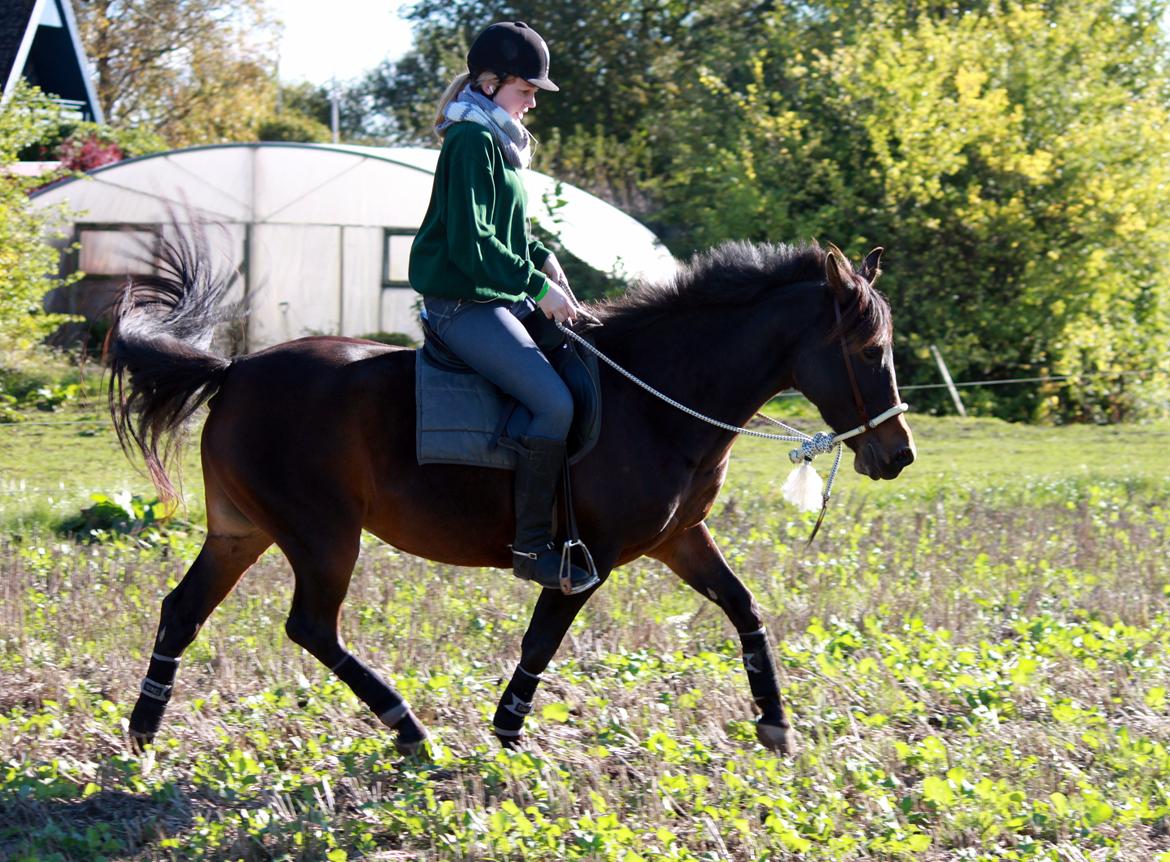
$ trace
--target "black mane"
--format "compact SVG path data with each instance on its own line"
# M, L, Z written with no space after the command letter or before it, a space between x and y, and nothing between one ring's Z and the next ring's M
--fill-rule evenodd
M800 283L825 282L825 259L828 252L815 242L796 245L728 241L695 255L681 266L674 276L662 282L641 284L622 296L602 303L595 309L607 326L619 329L637 329L682 309L752 305L763 293ZM889 307L884 297L858 275L853 281L856 288L841 309L841 325L825 335L832 338L842 335L853 339L857 348L888 343L893 335Z

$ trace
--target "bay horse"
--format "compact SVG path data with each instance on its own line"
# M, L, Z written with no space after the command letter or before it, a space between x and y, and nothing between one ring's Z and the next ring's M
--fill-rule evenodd
M124 451L139 450L162 496L176 495L165 470L187 419L205 402L209 408L201 440L208 537L180 584L164 598L151 660L128 726L137 743L154 739L170 697L180 656L241 576L273 542L287 555L296 581L286 634L338 676L391 729L401 753L418 752L427 734L404 699L339 641L339 618L364 529L404 552L453 565L510 568L513 518L510 472L498 469L417 464L415 448L415 351L347 337L307 337L236 358L222 358L208 348L231 279L215 271L202 226L193 225L165 243L156 274L129 282L115 306L106 348L111 414ZM740 427L777 393L793 386L814 403L833 430L850 429L900 403L892 357L892 324L888 302L875 288L882 249L875 249L857 269L835 248L730 242L697 255L672 278L590 306L603 325L594 332L597 348L650 385L706 415ZM704 524L726 475L735 433L702 423L657 400L608 368L602 368L603 426L594 449L571 470L578 525L604 583L613 568L649 554L724 611L740 636L750 690L758 710L757 735L763 745L789 753L795 748L759 606L728 565ZM522 642L521 657L496 711L493 730L504 745L516 745L542 674L594 588L576 596L542 589ZM912 434L902 415L849 440L856 471L875 479L894 479L916 457Z

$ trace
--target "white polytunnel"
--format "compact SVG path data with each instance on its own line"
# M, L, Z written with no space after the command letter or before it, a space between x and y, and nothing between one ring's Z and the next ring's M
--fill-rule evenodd
M362 335L399 332L418 337L417 296L406 282L410 245L428 205L438 151L424 148L378 148L341 145L262 143L202 146L130 159L49 186L32 196L37 208L63 208L68 228L63 247L62 274L84 272L84 279L53 292L46 301L50 310L98 317L127 275L142 272L152 243L165 236L173 213L182 221L189 211L210 224L208 244L225 267L239 269L235 299L247 297L248 313L238 347L250 350L309 334ZM524 175L537 238L557 240L568 252L604 274L623 279L660 279L674 272L676 263L650 230L620 210L575 187L529 169Z

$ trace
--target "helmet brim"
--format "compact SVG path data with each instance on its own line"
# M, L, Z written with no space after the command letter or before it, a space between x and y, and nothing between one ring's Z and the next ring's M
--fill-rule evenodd
M535 78L526 78L527 81L540 89L552 92L557 92L561 89L546 76Z

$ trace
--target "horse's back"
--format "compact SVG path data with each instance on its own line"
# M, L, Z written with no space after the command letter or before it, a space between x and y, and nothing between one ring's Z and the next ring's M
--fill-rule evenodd
M386 410L397 418L391 425L412 424L414 351L373 342L337 337L312 337L282 344L236 359L211 403L202 441L204 469L209 478L252 494L267 494L301 503L309 495L323 495L335 504L364 496L371 486L372 456L366 443L371 429L387 424Z

